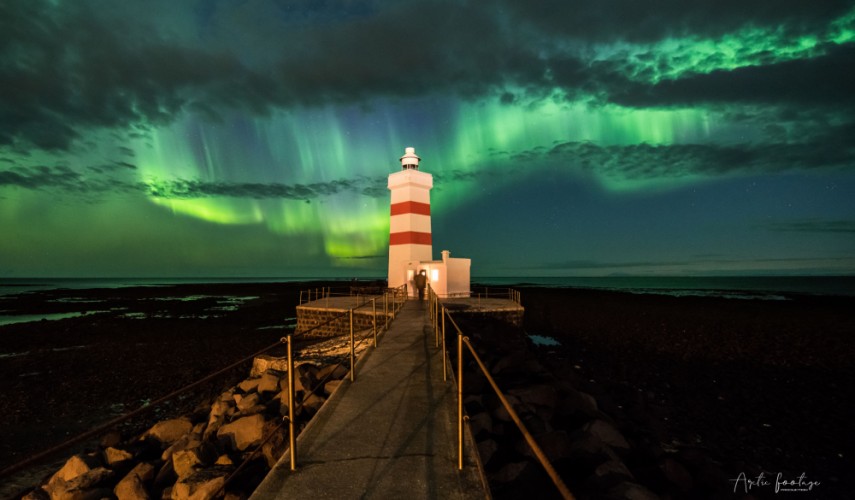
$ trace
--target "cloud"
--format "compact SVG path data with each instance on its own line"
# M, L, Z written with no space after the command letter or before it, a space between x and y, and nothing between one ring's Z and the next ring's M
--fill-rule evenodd
M32 0L0 3L0 122L0 146L67 150L89 130L114 127L129 130L167 124L188 111L219 120L224 109L239 109L253 115L266 115L276 108L334 103L369 102L374 99L448 95L475 99L494 97L507 105L519 105L520 97L546 98L560 88L565 99L602 99L632 106L676 106L701 102L851 104L853 44L824 47L824 56L780 63L764 63L650 83L632 72L620 55L602 56L599 49L622 44L663 42L684 36L716 36L748 27L786 34L789 39L814 35L851 9L851 2L831 0L818 4L801 0L725 0L690 3L674 0L652 3L623 0L574 2L505 0L490 6L454 1L404 1L380 5L368 0L352 2L208 2L191 9L187 3L162 0L135 2Z
M627 145L600 145L588 142L570 142L558 143L550 149L534 149L515 152L508 157L512 162L556 162L595 174L634 180L645 179L676 178L697 175L713 177L733 174L781 172L790 170L855 169L855 147L846 145L841 136L853 128L849 124L823 132L805 143L787 143L689 144L652 145L646 143Z
M65 166L38 166L29 168L15 167L8 170L0 170L0 187L17 187L32 190L52 190L60 192L90 195L96 195L108 192L125 193L139 192L153 197L189 199L215 197L228 197L258 199L282 199L309 200L344 193L352 193L375 197L388 196L384 178L359 177L354 179L342 179L304 184L260 183L241 183L182 179L166 180L153 179L147 182L126 181L104 175L111 167L89 167L93 175L85 175Z
M830 220L814 219L802 220L774 222L765 223L758 226L759 228L778 232L796 232L821 233L855 234L855 220L847 219Z

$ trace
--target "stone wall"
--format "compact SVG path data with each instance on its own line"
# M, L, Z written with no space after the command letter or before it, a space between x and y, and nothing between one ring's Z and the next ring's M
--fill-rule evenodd
M524 309L520 308L516 310L489 310L467 309L458 309L452 310L452 314L456 317L460 316L464 316L468 319L476 320L485 319L498 320L512 325L516 327L522 327L523 323Z
M320 324L327 323L305 335L311 337L325 337L349 334L350 330L349 318L347 314L348 309L339 309L297 306L296 310L297 314L297 333L304 332ZM353 315L354 325L354 331L369 329L373 327L372 310L355 310ZM379 331L384 324L383 310L378 310L377 315L377 327ZM391 313L388 317L391 321Z

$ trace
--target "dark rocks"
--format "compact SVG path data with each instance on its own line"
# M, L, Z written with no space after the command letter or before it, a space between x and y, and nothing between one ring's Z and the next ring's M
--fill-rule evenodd
M287 388L287 374L271 369L245 380L219 395L208 404L197 406L191 415L160 421L137 437L125 441L117 431L102 438L100 451L73 456L42 486L31 491L27 496L30 500L57 499L81 500L115 497L121 500L139 500L159 498L186 499L206 499L217 495L229 498L246 498L256 483L246 483L247 479L239 480L229 487L239 489L229 492L221 491L227 476L246 460L251 458L248 477L257 482L266 470L273 467L289 446L288 426L282 425L281 413L287 414L288 394L280 391ZM323 390L333 391L347 371L336 365L318 366L304 362L295 371L298 428L306 423L306 419L317 412L325 401ZM276 359L270 358L261 364L280 367ZM323 388L318 383L320 375L326 380Z

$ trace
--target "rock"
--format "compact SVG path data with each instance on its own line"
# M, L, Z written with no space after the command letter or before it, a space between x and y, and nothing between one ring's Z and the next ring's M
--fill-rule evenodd
M125 476L135 475L139 477L144 483L149 481L153 479L155 475L155 469L154 465L144 462L140 462Z
M509 412L507 410L504 405L499 402L497 406L493 412L494 417L505 422L513 422ZM516 411L518 406L521 402L518 398L512 395L506 395L506 399L511 406Z
M230 401L218 400L211 406L211 409L208 421L207 426L203 434L203 439L208 439L208 437L216 432L222 425L224 423L229 412L233 408Z
M171 499L176 500L208 500L214 498L223 486L225 482L227 471L222 469L207 469L198 471L192 475L177 482L173 487L171 493Z
M260 380L259 378L251 378L244 380L237 385L238 388L245 393L248 393L256 391L259 384Z
M335 364L327 365L323 367L317 372L317 376L318 380L325 380L329 381L334 380L338 380L344 378L348 373L348 369L341 364L337 363Z
M624 450L629 450L630 445L619 431L606 421L598 419L590 422L584 426L584 430L596 437L604 443L613 448Z
M193 426L192 422L186 418L182 417L174 419L162 421L156 424L143 435L143 437L152 437L162 444L169 445L177 441L192 430Z
M529 463L525 461L521 462L515 462L507 464L494 474L490 475L490 479L496 482L503 483L511 482L517 479L529 465Z
M260 377L264 373L271 369L285 373L288 371L288 367L287 358L282 358L265 355L261 355L254 358L250 374L250 378Z
M227 455L223 454L225 455L220 455L215 462L215 465L233 465L234 463L232 459Z
M626 481L625 481L610 489L607 498L612 499L641 500L659 500L659 497L649 490L638 484Z
M572 444L570 439L565 431L553 431L537 435L535 440L543 452L551 462L555 462L561 459L569 456ZM536 456L526 440L522 439L516 444L517 451L536 460Z
M239 399L240 400L236 399L241 395L236 394L235 397L236 403L238 410L242 411L252 407L259 404L260 398L259 393L253 393Z
M470 417L469 424L472 434L476 439L483 432L491 433L492 427L492 419L487 411L482 411Z
M118 500L147 500L150 498L141 478L137 474L129 473L116 486L113 491Z
M568 417L578 419L587 419L595 417L598 411L598 406L594 397L587 393L573 390L571 389L557 399L556 409L557 413L563 417Z
M202 461L199 457L195 449L188 449L174 452L171 458L172 458L173 468L177 476L179 481L192 475L202 465Z
M693 486L693 478L686 468L679 462L671 458L665 458L660 464L660 468L666 479L675 486L678 491L684 494L690 491Z
M166 460L157 473L154 479L154 484L156 488L163 488L175 482L177 478L171 458L170 460Z
M243 417L221 427L217 432L218 438L222 441L227 441L232 448L239 451L245 450L249 447L258 445L262 439L264 420L263 415L257 414L251 416Z
M298 379L302 390L306 392L313 391L316 387L318 383L317 372L318 374L318 368L310 363L304 363L297 366L295 370L296 377L295 378L295 392Z
M498 443L494 440L488 439L477 443L477 445L482 464L486 466L492 457L499 448Z
M542 406L550 408L555 408L557 399L557 391L553 386L545 384L539 384L517 389L512 389L507 392L513 395L528 404Z
M522 371L524 367L523 366L526 360L525 357L525 352L520 350L515 352L500 359L492 366L491 373L495 375L502 373L516 373Z
M314 412L317 412L325 402L325 398L321 396L314 394L310 394L304 401L302 406L304 409L308 409Z
M133 455L125 450L119 449L112 447L108 447L103 451L104 461L109 467L114 468L121 463L132 459Z
M114 477L114 472L103 467L97 467L77 475L71 479L64 479L55 475L51 479L45 489L53 500L61 499L64 500L70 500L94 498L101 498L102 493L99 487Z
M262 446L262 453L266 460L268 466L272 469L289 446L288 433L287 428L278 426L276 422L270 421L265 424L264 433L265 437L270 436Z
M329 396L342 384L342 380L333 379L325 383L324 388L324 393Z
M610 460L601 464L595 469L594 474L597 478L602 478L615 476L619 476L628 479L634 479L632 474L625 465L624 463L619 460Z
M165 461L170 459L170 458L174 452L185 449L188 445L193 439L189 434L186 435L181 437L181 438L165 449L161 455L161 459Z
M280 376L273 372L267 371L261 377L257 387L257 393L263 393L268 392L273 393L278 392L279 388L280 380Z

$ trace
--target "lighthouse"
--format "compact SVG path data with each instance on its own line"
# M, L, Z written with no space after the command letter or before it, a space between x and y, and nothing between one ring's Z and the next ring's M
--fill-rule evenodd
M388 175L388 188L391 192L390 215L390 228L388 274L388 287L394 288L407 283L410 297L415 297L417 293L414 283L414 276L423 271L435 292L443 296L469 295L470 259L452 259L448 251L442 251L443 260L432 261L432 245L430 191L433 186L433 178L431 174L419 170L420 157L416 155L414 147L406 147L404 155L400 158L401 170Z

